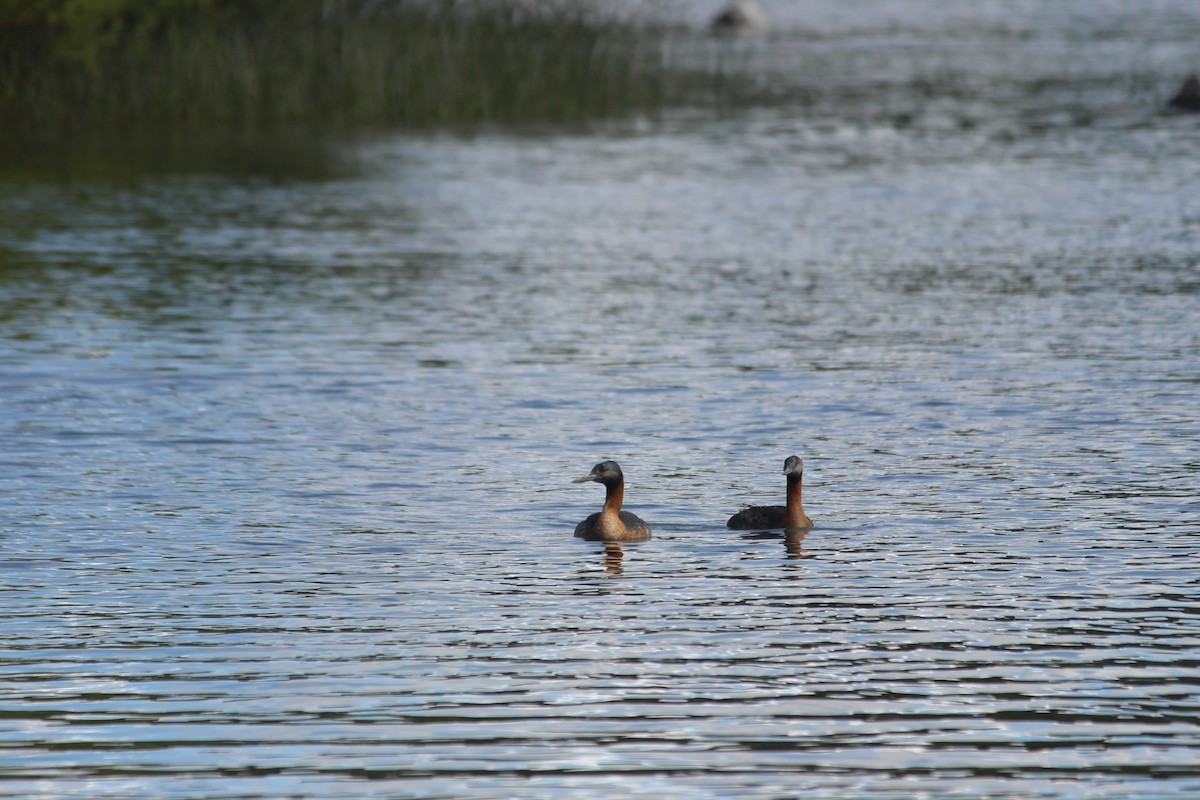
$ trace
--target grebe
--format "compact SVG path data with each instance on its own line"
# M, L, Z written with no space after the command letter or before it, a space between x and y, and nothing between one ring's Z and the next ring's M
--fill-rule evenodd
M766 29L769 25L769 19L766 13L755 0L732 0L725 9L712 18L710 25L712 30L723 32L746 32Z
M1181 111L1200 112L1200 73L1190 76L1186 79L1175 96L1168 103L1169 107Z
M736 530L759 530L779 528L790 529L812 528L812 523L809 517L805 514L802 503L803 461L794 454L785 460L783 474L787 475L787 493L786 506L760 506L747 508L731 517L726 526Z
M651 538L650 528L644 521L632 513L621 510L624 490L623 472L615 461L605 461L595 465L588 475L575 479L576 483L591 481L602 483L606 488L606 499L602 510L591 515L577 525L574 536L587 539L613 541L641 541Z

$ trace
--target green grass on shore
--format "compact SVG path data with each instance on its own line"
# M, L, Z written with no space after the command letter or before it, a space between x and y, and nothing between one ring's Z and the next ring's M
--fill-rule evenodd
M574 2L407 0L0 0L0 135L34 140L72 135L209 129L252 130L288 125L421 127L588 122L652 109L663 102L665 79L658 33L625 20L598 16Z

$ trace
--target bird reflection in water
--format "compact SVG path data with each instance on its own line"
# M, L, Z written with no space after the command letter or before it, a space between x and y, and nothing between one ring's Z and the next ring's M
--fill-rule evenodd
M624 554L620 542L610 541L603 542L604 554L603 563L606 572L613 575L619 575L623 573L623 562Z
M625 552L621 543L614 541L598 541L600 548L588 547L583 569L580 577L595 577L597 573L595 567L597 554L605 577L618 577L623 575L625 566Z
M783 540L786 559L795 559L812 558L813 556L803 554L803 542L810 529L803 527L783 529L782 534L778 531L758 531L744 534L740 537L748 541L773 540Z
M799 559L807 557L803 554L802 543L808 532L809 528L790 528L784 530L784 544L788 559Z

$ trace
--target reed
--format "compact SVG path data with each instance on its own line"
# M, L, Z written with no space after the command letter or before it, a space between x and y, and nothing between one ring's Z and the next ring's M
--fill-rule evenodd
M659 35L626 19L600 17L576 3L465 2L397 0L0 0L0 133L35 138L64 134L266 128L291 125L412 127L585 122L651 109L664 102L665 82Z

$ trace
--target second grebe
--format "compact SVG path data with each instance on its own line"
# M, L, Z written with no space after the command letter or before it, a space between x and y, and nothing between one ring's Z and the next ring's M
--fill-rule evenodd
M591 481L602 483L606 488L606 499L602 510L589 516L576 527L574 535L581 538L611 541L641 541L651 538L650 528L644 521L632 513L621 510L624 488L623 472L615 461L605 461L595 465L588 475L575 479L576 483Z
M731 517L726 524L729 528L737 530L760 530L780 528L790 529L811 528L812 522L802 508L803 461L794 455L786 459L783 472L787 477L787 487L786 506L760 506L747 508Z

